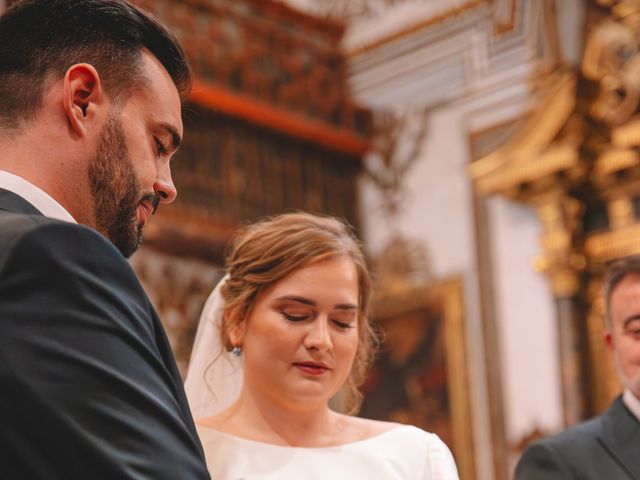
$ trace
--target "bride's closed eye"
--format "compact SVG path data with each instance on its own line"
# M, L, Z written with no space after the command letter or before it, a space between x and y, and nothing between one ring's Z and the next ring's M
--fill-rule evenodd
M332 320L335 325L341 329L345 330L353 328L356 324L357 313L354 309L353 311L347 311L343 312L339 311L332 316Z
M311 312L305 310L295 309L287 309L285 308L280 310L280 312L283 316L285 318L289 321L294 322L301 322L307 320L313 316Z
M354 328L354 325L351 323L353 322L345 322L337 320L333 320L334 324L340 328L344 330Z

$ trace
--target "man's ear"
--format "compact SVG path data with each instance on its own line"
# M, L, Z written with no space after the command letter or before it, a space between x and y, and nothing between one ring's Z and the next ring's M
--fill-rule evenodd
M603 338L605 343L609 348L609 349L613 351L614 347L612 335L610 330L606 329L603 333Z
M71 66L67 71L64 78L64 93L63 104L70 126L77 135L85 137L88 123L95 119L97 111L100 107L104 106L106 99L98 73L92 65L83 63Z

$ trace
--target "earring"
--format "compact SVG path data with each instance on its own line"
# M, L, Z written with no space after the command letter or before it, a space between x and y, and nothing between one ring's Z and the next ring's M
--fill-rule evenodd
M231 352L235 357L240 357L242 352L242 348L238 346L237 346L233 348Z

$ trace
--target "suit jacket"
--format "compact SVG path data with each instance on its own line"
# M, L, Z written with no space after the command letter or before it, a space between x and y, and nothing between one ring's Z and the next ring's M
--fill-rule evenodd
M554 480L558 479L603 480L640 480L640 422L631 414L619 396L604 414L567 430L559 434L535 442L526 449L517 467L515 476L517 480Z
M90 228L43 217L32 205L13 193L0 189L0 479L205 479L209 476L179 375L166 335L156 314L128 262L105 237Z

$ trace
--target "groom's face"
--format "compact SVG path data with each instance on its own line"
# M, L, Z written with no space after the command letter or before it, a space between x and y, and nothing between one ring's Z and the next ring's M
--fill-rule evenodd
M160 203L171 203L177 195L171 176L170 161L181 141L183 128L181 116L181 101L177 90L171 78L159 61L150 53L143 51L144 78L122 105L112 109L100 132L95 153L89 164L89 181L93 203L94 226L112 241L127 258L138 248L142 240L143 228Z

